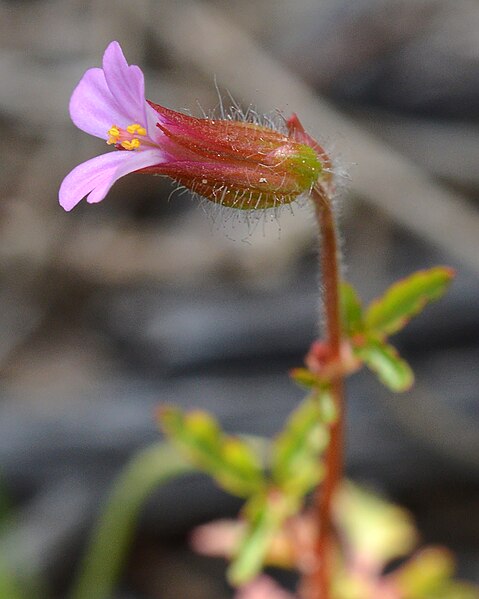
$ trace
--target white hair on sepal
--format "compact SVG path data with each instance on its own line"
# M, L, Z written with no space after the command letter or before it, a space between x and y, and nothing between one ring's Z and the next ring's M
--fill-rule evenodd
M251 243L256 232L260 227L263 237L270 234L272 230L274 235L281 238L281 218L284 211L293 216L297 210L308 210L311 214L311 221L315 219L313 206L309 192L301 194L292 202L284 203L278 195L273 206L268 208L240 208L249 202L247 191L238 192L235 200L236 208L206 198L197 192L173 181L174 188L170 194L168 200L178 192L178 198L186 194L200 207L210 223L212 232L222 232L230 240ZM335 196L334 202L336 217L338 217L338 203ZM226 187L223 194L226 194Z
M280 237L281 227L279 222L282 211L287 205L278 203L275 207L264 209L244 209L232 208L208 199L191 190L178 186L172 193L180 189L181 194L188 193L192 199L200 208L207 217L212 232L221 232L230 240L235 242L240 241L249 244L259 227L263 236L269 234L271 227L274 227L274 233Z
M238 122L250 123L256 125L266 127L274 131L287 135L288 133L285 116L278 110L274 110L268 113L260 112L254 104L250 102L244 109L241 105L234 97L230 91L226 89L225 92L228 98L230 105L226 107L223 95L219 86L216 76L214 76L214 85L218 100L216 106L208 111L204 109L198 99L195 101L202 118L210 120L228 120ZM185 111L189 113L192 111Z
M312 206L309 193L302 193L292 201L286 201L279 192L274 199L273 206L261 208L261 193L252 207L253 193L247 190L237 191L233 199L229 195L229 189L225 186L215 191L222 192L216 200L205 198L198 189L200 182L194 182L190 190L177 183L177 189L181 189L181 195L189 191L190 195L199 205L210 221L212 230L223 232L227 238L236 241L240 240L249 243L257 230L261 228L264 237L274 225L276 235L281 236L280 218L285 209L293 215L296 208L302 209L306 206ZM209 120L220 120L249 123L267 128L289 137L287 121L282 111L275 110L267 114L260 113L254 105L250 104L244 109L228 90L225 90L231 104L227 109L215 76L214 83L218 98L218 105L209 112L205 111L197 99L197 105L203 117ZM340 166L342 162L330 144L320 139L321 146L328 148L328 155L332 155L333 173L336 191L332 199L335 212L339 211L338 195L348 182L348 169ZM225 206L225 197L229 202Z
M310 199L311 190L299 195L291 202L284 202L280 193L275 197L273 206L266 208L259 208L261 197L256 200L256 207L245 208L252 202L252 193L245 190L236 192L235 198L230 205L225 205L222 201L229 190L225 184L219 200L214 201L203 196L195 189L195 182L191 189L173 181L174 188L169 196L169 200L178 192L178 198L186 194L199 206L210 222L212 231L222 231L229 240L250 243L257 230L261 228L263 237L269 234L272 228L276 237L281 238L281 226L280 221L284 211L293 216L296 210L310 209L313 221L314 219L313 205Z
M252 244L259 230L263 238L272 234L280 240L282 229L281 221L283 214L294 216L298 210L310 210L312 222L315 220L313 206L308 193L303 193L292 202L284 204L279 197L273 207L256 209L252 208L233 208L220 203L212 201L191 190L182 188L181 194L189 192L190 196L206 215L212 232L220 232L231 241ZM249 201L247 197L241 198L239 193L238 198L238 204Z

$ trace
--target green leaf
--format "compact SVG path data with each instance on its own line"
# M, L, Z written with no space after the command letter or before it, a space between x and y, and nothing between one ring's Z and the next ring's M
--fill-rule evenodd
M213 477L220 486L230 493L243 497L248 497L264 487L264 479L260 460L249 444L239 438L227 435L222 432L216 420L206 412L196 411L185 413L177 407L163 407L160 411L160 421L165 432L189 460L201 470Z
M289 373L292 379L300 386L307 388L317 387L324 383L320 380L317 375L316 375L306 368L299 367L297 368L293 368Z
M332 424L336 421L338 416L336 407L333 396L329 388L324 388L319 391L313 396L314 401L316 401L318 405L319 415L321 422L328 424Z
M440 548L428 548L418 553L401 567L394 577L403 594L408 597L421 597L425 594L436 591L453 575L455 567L453 556L447 550Z
M375 372L382 383L393 391L400 392L408 390L414 382L414 374L407 362L400 357L396 349L392 346L375 337L369 337L364 340L364 345L355 347L355 352L358 357L363 360L370 369Z
M393 574L393 579L404 599L476 599L479 595L479 589L469 584L453 581L455 566L454 559L447 549L439 547L431 547L421 551L414 556Z
M342 325L343 331L346 335L351 336L364 329L363 314L362 306L356 291L352 285L342 280L340 287L340 298Z
M281 527L284 521L298 509L298 504L286 496L273 490L268 494L261 494L252 498L245 506L244 513L247 524L235 556L228 570L228 578L231 584L235 586L243 585L253 579L261 570L273 538Z
M454 275L454 270L441 266L417 272L391 286L383 296L372 302L367 311L365 319L367 329L376 333L388 335L395 333L404 327L412 317L420 313L427 304L442 297L450 284Z
M297 497L301 497L320 481L323 475L323 467L320 460L321 454L327 446L329 435L326 425L336 418L332 396L328 390L322 390L308 396L289 418L284 429L274 441L272 449L272 477L275 483L287 493Z
M190 472L194 469L179 456L170 444L159 443L147 448L135 456L118 478L98 523L95 528L77 577L73 584L70 599L104 599L111 597L132 540L138 515L146 500L155 488L174 477Z

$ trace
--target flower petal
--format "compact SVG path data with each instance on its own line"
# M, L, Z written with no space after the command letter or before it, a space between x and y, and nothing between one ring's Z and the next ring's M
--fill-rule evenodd
M87 203L97 203L104 199L112 186L117 180L126 175L144 168L158 165L165 161L164 154L159 150L155 148L150 150L118 152L129 155L128 159L121 162L113 173L109 181L105 181L97 185L87 198Z
M99 68L93 68L86 71L73 93L70 102L69 109L72 120L76 126L87 133L103 139L108 139L108 131L113 124L123 127L130 123L127 116L123 114L118 104L112 95L107 85L103 71Z
M152 120L147 124L146 110L147 106L144 95L144 78L141 70L137 65L129 66L118 42L111 42L105 51L103 61L104 69L96 68L88 69L75 89L70 100L70 114L75 125L85 132L104 139L108 138L107 132L113 124L125 129L130 124L138 122L149 130L153 129L153 134L157 136L156 127L151 127Z
M114 41L107 46L103 58L103 69L108 87L113 97L121 108L123 113L129 117L131 123L139 123L144 126L147 126L145 108L146 105L144 87L144 77L140 68L135 65L128 65L121 48L118 42Z
M143 168L161 163L164 158L162 153L156 149L138 151L116 151L98 156L81 164L71 171L63 181L60 188L59 195L60 204L65 210L69 211L74 207L86 196L89 203L97 203L104 199L111 187L118 179L127 174Z

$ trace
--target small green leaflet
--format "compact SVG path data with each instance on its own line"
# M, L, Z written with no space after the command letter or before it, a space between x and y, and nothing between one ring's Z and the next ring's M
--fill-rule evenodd
M285 519L294 514L298 508L298 503L285 495L273 490L273 494L260 494L251 498L244 506L243 515L246 521L246 528L235 556L228 570L228 578L232 585L237 586L247 583L261 571L272 540L275 535L280 529Z
M394 391L403 391L409 389L415 379L410 367L398 354L394 347L387 344L385 340L388 336L397 332L405 326L411 318L420 313L428 303L438 300L443 296L453 279L454 271L447 267L439 266L419 271L392 285L385 293L370 304L364 315L360 301L354 288L346 282L341 282L341 311L343 332L350 338L356 356L375 372L383 383Z
M196 411L185 413L177 407L166 406L161 408L159 419L165 433L178 447L185 457L203 471L213 477L222 488L235 495L242 497L248 497L264 488L264 478L259 458L248 444L238 437L226 435L220 428L216 420L206 412Z
M365 315L365 324L367 329L372 332L383 335L390 335L397 332L405 326L411 318L421 312L426 305L441 298L449 286L455 273L451 268L439 266L425 270L419 271L392 285L383 296L372 302Z
M403 597L410 597L416 599L475 599L479 596L477 587L471 584L455 581L453 577L455 568L455 562L451 553L446 548L431 546L418 552L391 575L391 579Z
M316 387L320 386L322 382L318 377L318 376L306 368L294 368L289 373L292 379L299 385L303 387L309 388Z
M363 345L355 348L355 352L359 358L363 360L368 367L375 372L383 384L395 392L407 391L412 385L414 381L414 375L409 365L398 354L395 348L379 339L372 337L368 337Z
M341 318L343 331L349 336L362 331L364 329L362 305L356 291L352 285L342 280L340 287Z
M274 483L288 494L298 497L301 497L319 482L323 474L323 468L320 457L328 443L329 435L327 425L335 416L331 396L329 390L322 390L306 398L290 416L284 429L274 441L272 447L272 465L271 470Z

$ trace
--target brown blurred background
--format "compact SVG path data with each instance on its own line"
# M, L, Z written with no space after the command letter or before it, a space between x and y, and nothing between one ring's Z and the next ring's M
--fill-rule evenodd
M57 201L58 184L74 165L105 150L101 142L75 129L68 117L68 99L85 68L99 64L108 41L118 39L129 61L143 66L149 99L197 115L219 108L217 84L228 106L230 94L239 105L265 111L297 112L310 132L322 139L337 161L341 191L337 209L343 230L345 273L368 301L397 278L419 268L445 262L458 270L457 280L447 298L427 311L398 338L398 346L416 370L418 384L410 393L393 397L368 375L354 377L349 390L348 470L350 475L413 509L425 541L449 544L458 554L461 575L479 580L479 421L478 312L479 276L479 4L474 0L250 0L236 2L175 0L0 0L0 124L1 128L0 287L0 461L3 521L0 549L20 577L42 580L53 596L64 597L87 531L117 471L134 451L159 438L152 415L155 406L164 401L213 410L229 430L274 435L302 392L288 382L287 369L298 364L317 332L317 284L314 228L309 207L298 207L248 222L175 192L166 179L133 175L117 183L105 202L64 213ZM146 506L117 598L183 598L195 584L195 598L217 599L231 596L222 578L222 564L190 556L183 541L192 524L235 512L238 505L199 476L166 487Z

